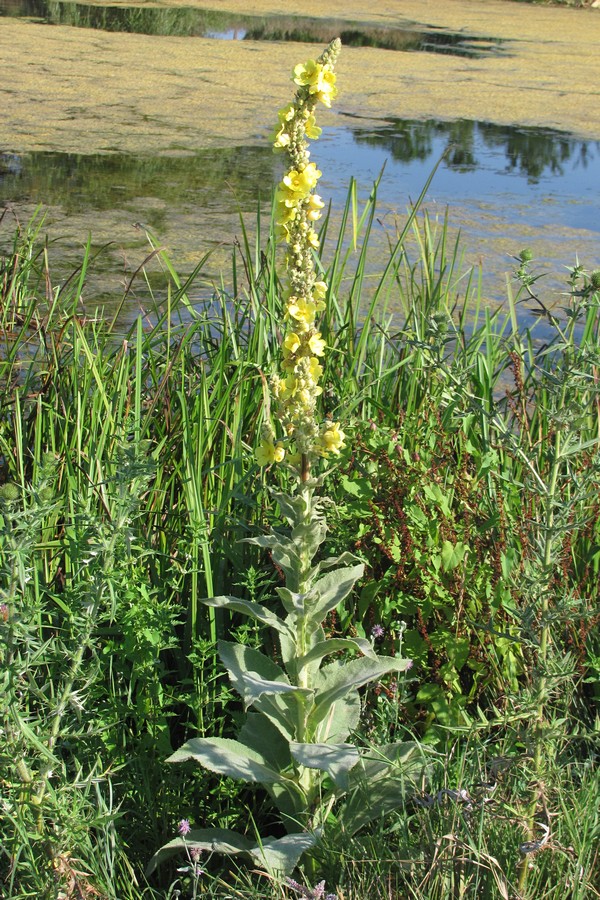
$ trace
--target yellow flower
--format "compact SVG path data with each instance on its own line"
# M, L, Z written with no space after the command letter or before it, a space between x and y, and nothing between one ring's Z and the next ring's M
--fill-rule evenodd
M310 88L311 93L316 93L317 97L325 106L330 107L332 99L336 97L337 93L337 89L335 86L336 77L334 73L326 67L322 72L322 76L318 85L318 89L314 90Z
M262 466L280 462L284 459L285 453L285 449L281 443L274 444L273 441L264 438L256 451L255 457L258 465Z
M293 81L300 86L306 85L311 86L317 83L320 78L323 66L310 58L306 63L295 65L293 72Z
M323 368L317 359L313 357L309 360L310 366L310 374L314 381L317 382L323 374Z
M340 451L345 445L344 441L345 437L344 432L340 429L338 423L333 423L328 425L321 435L320 441L324 454L331 453L338 456Z
M297 334L292 332L286 336L284 340L283 345L288 354L292 355L296 353L300 346L300 340Z
M316 298L323 301L326 296L328 287L326 282L320 281L314 283L313 288L313 292ZM325 304L323 302L323 309L325 308Z
M314 140L318 139L322 132L322 129L316 125L316 122L314 114L310 114L307 119L305 125L305 131L306 135L309 139Z
M282 125L278 128L276 128L271 137L273 143L274 149L284 149L289 146L291 142L291 138L284 125Z
M282 123L292 120L296 112L296 108L294 103L290 103L278 111L278 118L281 124Z
M316 250L320 248L320 244L317 233L313 230L309 230L306 236L307 241L312 248Z
M290 297L287 308L288 314L303 326L305 330L314 323L315 317L318 310L318 304L303 298Z
M326 345L324 339L322 341L320 331L312 335L308 342L311 352L316 356L322 356Z
M301 172L292 168L284 177L282 181L283 186L294 193L299 194L301 198L307 197L316 184L322 173L317 169L315 163L308 163Z
M320 211L325 205L321 197L317 194L313 194L309 196L307 218L311 221L316 221L322 216Z

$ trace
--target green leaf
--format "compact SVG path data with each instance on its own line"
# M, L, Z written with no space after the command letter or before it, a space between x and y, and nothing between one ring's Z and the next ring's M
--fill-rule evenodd
M243 699L246 707L252 704L264 694L302 694L307 697L312 696L312 691L290 684L288 677L280 667L269 658L259 651L242 644L218 641L219 656L229 673L233 685Z
M297 865L303 853L313 848L319 839L319 832L303 832L287 835L281 838L268 838L257 845L244 836L227 829L216 828L212 829L193 829L185 838L177 838L164 845L151 859L146 869L146 875L150 876L161 863L176 854L196 848L202 850L232 856L242 854L250 856L256 864L268 870L275 875L279 874L283 875L291 873Z
M192 759L211 771L245 781L263 783L278 782L284 780L284 776L269 766L266 759L260 754L236 740L214 737L216 738L194 738L188 741L167 759L167 762L181 762Z
M307 625L309 629L320 625L327 614L342 602L351 591L355 583L364 575L364 566L362 563L355 566L336 569L319 578L315 584L311 586L310 594L317 597L316 601L310 610Z
M265 868L274 875L286 875L291 873L296 867L302 855L315 846L320 836L318 832L301 832L287 835L281 838L267 838L258 846L253 848L250 853L256 864Z
M445 540L443 543L441 553L442 564L445 571L449 571L457 567L463 560L466 554L468 548L463 542L457 542L455 546L449 541Z
M372 821L381 817L402 805L409 796L421 787L421 783L427 764L420 747L414 742L400 742L372 749L361 756L360 763L348 773L348 794L340 815L340 823L348 833L353 834Z
M174 855L187 849L196 848L203 850L231 855L236 855L240 853L250 853L253 848L253 843L245 837L228 829L216 828L212 829L193 829L185 838L179 837L162 846L152 857L146 868L146 876L151 875L160 864Z
M314 743L302 743L290 742L290 750L293 757L299 764L308 768L317 769L327 772L337 786L342 790L346 790L348 783L348 773L360 760L359 752L355 746L347 743L336 744Z
M317 644L306 654L297 660L298 669L308 664L321 659L330 654L345 650L352 650L358 652L367 657L377 659L378 656L369 640L362 638L330 638Z
M288 626L273 612L260 604L253 602L230 596L219 596L201 600L205 605L217 608L226 608L235 612L240 612L282 633L290 633Z
M403 672L412 664L410 660L393 657L378 657L374 659L368 658L355 659L348 661L335 661L320 671L315 681L316 694L315 699L315 707L310 716L310 722L313 726L327 716L328 711L332 704L349 693L390 672Z

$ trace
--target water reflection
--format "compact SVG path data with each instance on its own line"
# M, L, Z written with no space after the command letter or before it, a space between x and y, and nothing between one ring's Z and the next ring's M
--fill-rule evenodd
M229 40L281 41L325 44L338 35L344 45L356 47L364 46L399 51L421 51L473 57L479 57L500 51L501 39L446 31L438 28L415 28L374 27L366 22L279 15L262 16L234 14L220 11L183 7L98 6L60 0L0 0L0 15L31 18L48 23L118 32L142 33L151 35L198 36Z
M257 185L264 185L267 196L275 179L276 158L269 147L235 147L201 151L190 157L135 157L125 154L104 154L86 155L49 152L39 152L24 154L0 153L0 190L4 201L17 201L27 198L52 206L59 206L67 213L79 213L89 209L108 210L138 198L151 198L176 209L197 202L206 207L224 202L224 190L243 209L252 208L257 200ZM157 228L161 222L154 220L147 222ZM151 220L155 213L151 209L148 214Z
M567 162L570 169L593 167L598 168L598 155L600 151L600 142L581 141L561 132L518 126L511 127L489 123L461 120L450 122L390 119L388 125L381 128L355 131L356 142L385 149L396 161L407 163L416 160L426 161L435 154L444 153L445 165L458 171L467 172L482 167L481 149L494 150L494 155L505 160L505 170L524 176L533 184L544 176L565 177Z
M443 151L447 156L436 174L426 203L434 215L450 206L453 235L460 227L466 268L484 261L484 295L499 302L505 297L504 273L514 267L511 258L525 246L532 246L538 260L556 273L575 262L576 254L590 268L596 268L600 213L597 189L600 166L600 142L583 142L560 132L476 122L397 121L373 130L330 129L313 147L314 156L323 171L322 195L332 202L334 218L342 212L351 175L359 177L359 196L363 198L386 163L380 190L381 234L373 234L372 248L380 266L398 217L402 218L412 196L414 200ZM252 228L259 196L267 213L272 187L281 177L282 160L266 145L205 150L188 157L135 157L123 154L84 155L41 152L23 155L0 151L0 201L14 205L22 221L39 204L49 209L54 230L72 250L59 259L59 275L72 271L81 253L81 241L91 232L96 248L106 243L112 247L96 283L87 282L87 297L108 304L115 293L107 277L126 261L129 272L137 268L147 249L144 232L133 224L143 222L168 249L183 274L209 246L214 252L206 277L217 283L229 265L229 244L240 233L239 210L248 212L246 220ZM12 234L0 235L0 245L12 241Z

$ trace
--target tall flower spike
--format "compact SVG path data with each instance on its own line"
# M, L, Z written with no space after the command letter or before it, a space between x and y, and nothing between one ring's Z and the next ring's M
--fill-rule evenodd
M317 399L323 391L319 383L323 372L322 359L327 348L317 327L317 317L324 309L328 285L316 277L314 255L320 246L314 225L319 219L325 204L315 190L321 174L315 163L309 160L308 139L317 140L321 132L315 121L315 110L319 102L329 107L337 93L334 66L341 48L341 41L333 40L319 58L296 66L291 78L298 87L294 100L279 111L278 124L273 136L273 148L288 155L288 167L276 191L275 225L277 238L286 244L285 266L287 278L285 321L281 366L284 376L275 375L271 381L271 392L276 401L276 416L286 444L276 443L272 427L268 439L263 438L256 460L262 465L282 461L286 448L288 462L298 463L302 479L307 479L312 459L339 453L344 445L344 434L335 422L319 423L316 407Z

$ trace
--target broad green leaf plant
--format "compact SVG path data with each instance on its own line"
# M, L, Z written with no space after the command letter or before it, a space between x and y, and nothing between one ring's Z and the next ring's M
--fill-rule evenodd
M285 244L286 287L280 374L273 374L256 459L260 465L284 464L290 473L290 494L273 493L290 530L255 537L249 541L270 551L274 564L285 574L285 586L278 588L278 609L226 595L203 600L208 606L240 613L273 630L277 637L275 658L244 645L221 640L218 654L248 712L237 740L206 737L190 739L168 759L174 763L192 759L210 771L263 786L279 811L287 836L257 840L222 828L192 830L164 846L151 860L150 871L166 856L184 847L251 856L253 862L279 874L292 872L303 854L314 848L328 820L349 835L400 804L407 787L422 769L420 753L412 742L365 749L351 743L361 712L360 688L389 673L405 672L410 660L376 654L372 642L362 638L328 638L323 626L328 614L344 601L363 574L363 563L349 552L335 558L318 555L327 533L325 510L328 498L317 496L326 475L323 461L339 456L346 437L338 422L319 416L318 407L326 346L317 327L318 316L326 307L328 285L317 277L315 264L320 242L314 228L324 204L315 189L321 173L309 158L308 141L320 135L314 112L319 102L329 107L336 94L334 67L342 44L335 39L318 59L296 66L292 76L297 89L293 102L282 109L274 136L274 149L287 154L288 167L275 195L276 237Z

